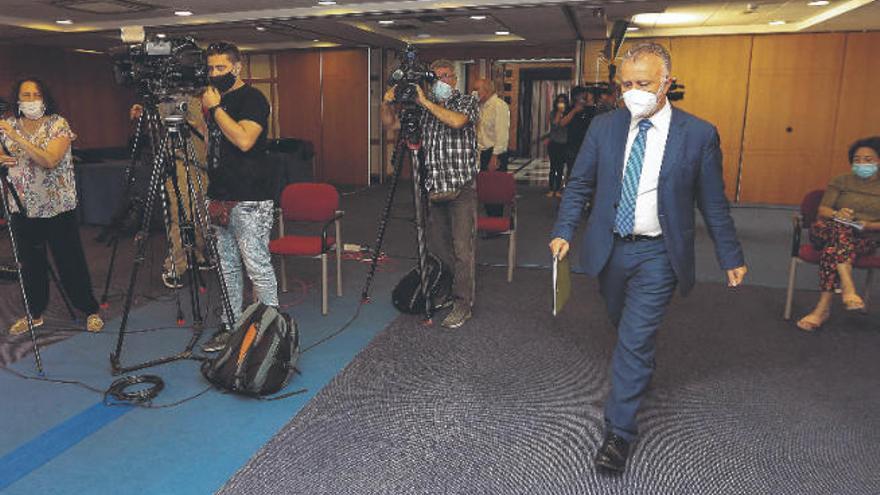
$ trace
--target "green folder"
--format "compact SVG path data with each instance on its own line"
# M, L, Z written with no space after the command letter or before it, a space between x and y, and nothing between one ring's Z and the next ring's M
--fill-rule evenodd
M557 316L565 305L569 298L571 290L570 257L568 256L561 260L554 256L553 263L553 309L552 307L553 316Z

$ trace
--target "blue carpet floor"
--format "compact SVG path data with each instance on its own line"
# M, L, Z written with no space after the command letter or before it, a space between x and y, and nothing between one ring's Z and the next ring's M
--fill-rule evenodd
M78 494L209 493L215 491L285 424L385 326L397 315L386 295L400 275L392 268L377 275L374 288L375 301L363 306L357 319L345 332L302 355L299 366L301 372L285 391L307 388L305 393L277 401L257 401L212 390L179 406L161 409L103 405L101 395L75 386L23 380L6 373L0 374L0 389L4 398L0 410L5 425L0 443L0 490L5 494ZM108 357L116 342L119 319L109 322L103 334L82 334L42 350L47 378L78 380L103 390L117 377L111 376ZM288 309L300 327L304 349L344 325L357 311L366 266L348 260L343 265L347 280L344 298L331 297L330 315L321 317L319 290L311 290L303 297L301 286L293 283L290 294L282 296L282 305L297 301L301 303ZM189 328L170 328L126 336L122 364L132 364L182 350L192 333ZM160 375L167 385L154 405L168 404L197 394L207 388L195 361L181 361L134 373ZM176 305L167 299L133 311L128 330L173 325ZM12 366L17 371L34 374L33 359L27 358ZM318 287L317 278L307 284Z

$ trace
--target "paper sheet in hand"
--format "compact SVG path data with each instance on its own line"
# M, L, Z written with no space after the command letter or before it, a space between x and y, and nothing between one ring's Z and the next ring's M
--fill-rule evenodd
M864 225L860 224L860 223L837 218L833 218L833 221L855 228L855 229L860 231L864 229Z
M553 316L557 316L565 305L570 296L571 288L570 265L570 257L567 256L560 261L556 256L553 260Z

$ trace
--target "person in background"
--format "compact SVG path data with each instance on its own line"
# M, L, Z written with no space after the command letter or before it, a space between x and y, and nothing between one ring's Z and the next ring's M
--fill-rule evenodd
M178 289L183 287L183 276L187 270L187 259L182 245L179 225L178 204L182 201L185 217L195 224L191 208L194 203L190 198L187 182L186 168L183 156L177 156L176 161L176 179L181 198L176 194L172 177L168 177L165 182L165 194L168 210L168 230L167 234L170 244L170 251L164 262L161 277L163 284L170 289ZM189 168L189 178L195 191L202 194L194 201L204 201L204 195L208 187L208 176L206 170L206 147L205 138L207 131L200 100L194 97L187 100L186 122L192 137L189 141L192 147L196 160ZM195 263L199 269L205 270L210 268L204 239L200 230L196 229L195 234L194 251ZM161 119L178 112L177 102L159 103L158 110ZM130 110L130 120L137 120L143 113L143 106L135 103Z
M571 93L571 101L572 105L559 124L567 129L567 151L565 179L566 184L571 174L572 168L579 150L592 120L596 114L596 108L592 100L592 95L584 86L576 86Z
M480 120L477 126L477 141L480 154L480 171L507 171L509 157L508 148L510 125L510 112L508 104L498 96L493 81L486 79L478 79L474 86L480 102ZM497 205L487 204L486 210L488 216L503 217L503 205Z
M548 143L547 147L550 162L549 181L549 190L545 196L549 198L554 197L561 198L561 192L564 175L566 171L566 162L569 156L568 143L568 130L562 122L566 115L571 114L567 95L561 94L555 98L553 108L550 114L550 129L546 136Z
M20 211L12 198L8 197L11 213L11 220L17 239L23 279L34 327L44 325L43 315L49 300L47 245L57 266L61 285L75 307L87 315L85 328L90 332L99 332L104 326L92 288L90 275L80 237L76 212L77 198L71 144L76 138L68 123L57 111L56 104L45 84L37 78L28 78L15 83L11 98L19 103L13 117L0 121L0 133L3 143L10 155L0 151L0 165L8 168L10 184L16 189L26 211ZM23 317L14 322L8 331L12 336L28 332L27 319Z
M855 141L847 151L852 172L834 178L827 187L818 210L818 217L810 230L810 241L821 254L819 262L819 279L820 297L814 309L797 322L797 328L806 331L813 331L821 327L830 317L834 288L839 285L844 306L849 311L860 311L865 309L865 303L857 293L852 274L853 264L858 256L871 253L880 243L880 175L877 170L880 165L880 135Z

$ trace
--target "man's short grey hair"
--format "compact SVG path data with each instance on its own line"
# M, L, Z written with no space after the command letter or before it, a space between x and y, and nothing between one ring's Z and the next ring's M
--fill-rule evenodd
M641 42L630 48L623 57L623 61L634 61L645 55L652 54L659 57L663 61L665 72L664 76L669 76L671 72L671 58L669 53L666 48L659 44L654 42Z
M457 76L455 64L451 60L445 59L440 59L433 61L430 66L431 70L435 71L439 68L446 68L451 70L453 74Z

